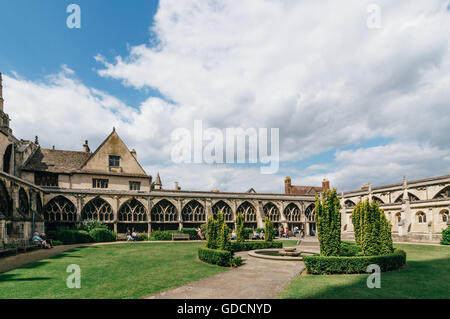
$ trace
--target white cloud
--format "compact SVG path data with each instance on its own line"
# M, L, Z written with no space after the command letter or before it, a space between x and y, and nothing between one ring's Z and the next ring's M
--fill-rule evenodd
M17 77L6 77L5 94L16 134L27 139L39 133L42 143L55 144L59 147L79 149L86 137L96 146L115 126L131 148L136 148L140 160L154 175L157 168L170 181L176 180L192 189L244 190L253 186L258 191L283 191L281 175L261 176L256 168L209 166L205 165L175 166L170 159L172 130L181 127L192 128L195 119L203 120L205 126L223 129L229 127L279 127L282 166L337 148L362 145L369 140L381 138L393 141L382 147L362 147L355 151L337 151L334 163L312 165L304 171L298 168L282 171L293 177L293 183L319 185L323 177L328 177L335 186L348 188L360 187L361 181L375 184L396 182L403 175L421 177L442 174L448 171L450 119L450 55L447 31L450 26L450 17L446 2L437 0L400 2L376 1L381 8L381 29L371 30L366 25L368 1L352 0L343 5L336 1L277 1L271 0L225 1L161 0L152 30L158 40L155 46L144 44L130 48L129 56L108 61L99 54L94 58L104 67L98 72L101 76L115 78L136 89L152 87L164 94L171 103L152 97L134 109L113 96L86 86L75 78L74 72L65 65L62 72L41 83L34 83Z

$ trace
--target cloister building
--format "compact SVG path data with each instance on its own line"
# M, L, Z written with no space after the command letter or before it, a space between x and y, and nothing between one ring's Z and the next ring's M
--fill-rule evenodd
M2 79L0 75L0 240L4 242L18 238L31 238L34 231L42 232L63 227L74 228L87 219L95 219L107 224L114 232L123 233L129 228L148 233L155 229L172 230L198 226L206 222L209 216L214 216L222 210L226 222L233 226L237 214L242 213L247 227L263 227L266 215L277 225L281 224L291 229L296 226L303 229L306 235L315 235L315 228L314 197L329 187L329 182L325 179L321 187L307 186L292 186L290 178L285 179L285 193L275 194L256 193L252 188L250 192L191 191L181 190L177 183L173 189L164 189L158 173L154 181L139 164L137 152L129 149L114 129L92 153L87 141L76 151L49 149L41 147L37 137L34 141L20 140L14 136L9 125L10 118L3 110ZM353 231L350 216L352 208L359 200L367 198L379 201L393 227L393 232L399 240L438 241L441 230L446 226L450 204L450 176L443 177L373 188L369 186L360 190L341 194L343 235L351 238Z

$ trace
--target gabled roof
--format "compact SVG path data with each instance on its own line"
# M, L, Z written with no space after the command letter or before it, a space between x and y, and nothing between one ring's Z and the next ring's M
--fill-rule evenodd
M291 186L289 192L290 195L315 195L320 194L323 190L323 188L322 187L310 186Z
M54 150L52 149L38 148L29 158L23 166L21 170L30 171L38 171L60 173L70 173L80 169L83 164L89 157L90 153L75 151Z

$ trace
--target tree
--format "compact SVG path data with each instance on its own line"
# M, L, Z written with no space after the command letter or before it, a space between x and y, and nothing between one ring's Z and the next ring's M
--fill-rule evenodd
M393 250L393 245L391 231L391 226L387 220L387 219L383 211L381 211L380 218L380 254L388 254L393 253L394 249Z
M329 190L323 193L322 200L316 197L315 213L316 217L320 249L321 255L326 256L337 256L340 254L341 244L341 222L340 203L335 187L333 190Z
M380 254L380 210L376 202L369 203L369 200L367 199L363 206L362 223L361 227L362 231L361 238L361 247L364 255L373 256Z
M207 248L213 249L217 249L217 241L218 233L218 223L213 217L209 217L208 219L207 226Z
M242 213L239 213L236 217L236 238L237 242L243 242L245 241L244 234L244 217Z
M227 223L222 223L222 227L220 229L220 235L218 238L218 249L229 251L231 250L230 233L229 227L225 224Z
M355 242L359 245L361 245L361 215L363 207L363 203L362 202L358 202L353 211L351 216L354 229Z
M270 217L266 217L265 220L265 241L268 242L272 242L274 239L274 226L273 222L268 218Z

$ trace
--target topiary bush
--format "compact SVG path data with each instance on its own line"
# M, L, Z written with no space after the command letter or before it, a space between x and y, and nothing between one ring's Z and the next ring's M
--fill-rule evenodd
M443 230L442 233L442 238L440 243L443 245L450 245L450 225L448 228Z
M102 228L93 228L89 233L90 237L96 242L112 242L116 240L116 233L113 232L108 229Z
M68 245L82 243L88 243L93 242L93 240L89 234L88 232L81 230L75 230L63 229L65 230L60 230L55 233L54 232L53 241L59 241L63 243L64 245Z
M223 250L206 248L207 247L199 247L198 251L198 255L199 259L207 263L214 264L221 266L230 266L232 260L233 255L232 252Z
M393 253L385 255L375 256L355 256L351 257L333 256L321 256L317 255L313 256L303 256L303 262L305 263L308 274L315 274L319 275L328 274L343 274L366 273L368 266L372 264L379 265L382 272L396 270L406 265L406 254L404 251L396 249Z
M181 231L181 233L188 234L191 240L200 240L200 237L199 237L196 229L194 228L183 228Z
M320 247L320 254L324 256L339 256L341 247L341 224L340 201L337 195L337 191L334 187L333 190L329 190L323 193L322 200L316 196L315 212L317 224L318 236Z
M265 225L264 236L265 236L264 240L267 242L272 242L274 239L274 225L272 221L267 217L265 219Z
M342 242L341 245L341 249L340 256L354 256L361 255L362 253L362 249L357 244L350 242Z
M249 238L245 238L244 233L244 217L242 213L239 213L236 217L236 241L241 242L242 242Z

